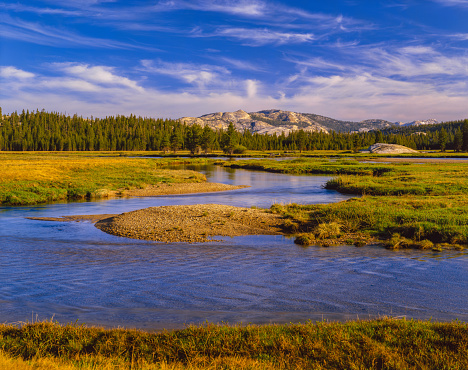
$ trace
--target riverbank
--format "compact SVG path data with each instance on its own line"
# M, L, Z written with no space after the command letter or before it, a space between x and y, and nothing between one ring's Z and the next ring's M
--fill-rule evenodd
M296 369L300 368L329 369L373 368L406 369L466 369L468 365L468 324L459 321L448 323L385 318L381 320L340 322L323 322L299 324L255 326L235 326L208 324L200 326L190 326L182 330L153 333L129 329L113 329L91 328L81 325L60 325L48 322L20 325L0 325L0 365L7 364L8 368L23 369L67 368L94 369L225 369Z
M102 215L84 215L57 217L30 217L29 219L45 221L74 222L88 221L94 223L97 228L107 233L118 236L136 239L149 240L168 243L180 242L195 243L215 241L214 237L226 236L230 237L246 235L275 235L284 233L284 222L281 216L256 209L238 207L215 204L200 204L194 205L152 207L117 215L106 214Z
M177 194L185 192L218 191L230 190L221 186L206 185L206 177L197 171L163 169L164 166L188 163L206 163L206 159L144 159L112 157L100 157L93 154L70 155L53 153L49 155L42 155L31 153L17 154L1 153L0 160L2 171L0 178L0 205L30 205L63 200L67 200L108 198L122 196L143 196ZM170 186L176 184L195 184L201 184L190 186L186 185Z
M391 249L407 248L440 250L449 249L464 250L468 245L468 182L465 175L468 171L468 163L461 161L450 163L411 163L407 161L392 163L365 163L355 160L297 159L283 161L261 160L245 160L233 162L219 162L222 166L294 174L331 174L336 176L325 184L325 188L349 194L355 194L362 197L338 203L318 205L287 204L273 206L272 211L282 215L287 219L291 232L298 234L297 243L303 245L327 245L352 244L359 246L371 243L380 243Z

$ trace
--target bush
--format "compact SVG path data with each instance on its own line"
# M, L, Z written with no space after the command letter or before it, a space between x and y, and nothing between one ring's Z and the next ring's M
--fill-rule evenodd
M313 235L309 234L302 234L298 236L297 236L293 243L303 246L309 246L313 244L314 244L315 239Z
M236 154L244 154L247 150L247 148L245 146L241 145L236 145L234 148L233 153Z
M315 230L315 234L317 238L322 239L330 238L334 238L340 235L341 230L340 229L340 225L336 222L332 222L328 223L322 223L317 226Z

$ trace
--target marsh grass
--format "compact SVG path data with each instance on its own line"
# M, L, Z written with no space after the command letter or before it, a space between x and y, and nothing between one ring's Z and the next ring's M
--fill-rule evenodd
M344 202L321 205L300 205L296 204L282 205L273 205L270 210L275 213L283 214L289 222L295 224L298 232L314 234L315 239L325 239L326 232L319 233L318 229L334 224L340 224L340 237L338 242L344 244L357 244L362 244L364 240L368 243L375 242L381 242L391 249L404 248L429 249L440 243L443 249L447 248L461 250L468 244L468 196L433 197L425 196L416 197L412 196L389 197L385 196L377 197L366 196L361 198L354 198Z
M400 320L385 318L378 320L345 322L309 322L304 324L231 326L210 324L199 326L190 326L182 330L168 332L152 333L135 330L91 328L73 324L64 326L49 322L42 322L20 326L0 325L0 344L3 352L0 361L10 361L15 358L22 363L48 362L74 366L83 369L109 368L204 369L293 369L301 368L328 369L374 368L384 369L466 369L468 365L468 325L462 322L436 323L428 321Z
M122 194L126 190L141 188L160 183L200 182L205 181L204 175L194 171L161 169L161 167L171 164L176 164L193 160L155 159L140 159L113 157L105 157L89 155L72 155L52 154L46 155L1 153L0 158L0 164L2 168L0 175L0 204L7 205L17 205L34 204L69 199L92 198L101 198L110 196L114 194Z
M352 241L354 245L360 246L366 243L381 241L390 249L406 248L427 249L464 249L468 244L468 163L392 163L388 164L362 163L352 159L325 160L321 159L300 158L286 161L258 160L246 160L224 164L225 166L247 168L276 172L298 174L336 174L324 187L345 193L361 195L361 198L333 204L321 205L273 205L270 211L284 215L286 228L289 232L299 234L310 234L297 239L298 244L307 245L312 240L321 245L348 244ZM340 226L340 232L329 233L325 230L335 224Z

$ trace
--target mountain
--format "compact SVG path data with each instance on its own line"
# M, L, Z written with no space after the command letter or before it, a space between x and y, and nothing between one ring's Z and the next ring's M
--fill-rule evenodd
M407 123L399 122L396 123L396 125L403 126L416 126L425 125L438 124L439 122L438 120L434 119L428 119L426 120L421 120L423 121L418 120Z
M370 119L359 122L337 120L332 118L314 114L306 113L299 113L274 109L248 113L242 110L238 110L234 112L220 112L207 114L199 117L183 117L178 120L188 125L198 124L203 127L207 125L212 128L221 129L226 129L231 121L237 130L242 132L249 129L252 133L267 134L277 133L279 136L283 131L286 135L290 132L302 129L306 131L330 133L330 131L345 132L364 132L372 130L381 130L392 127L400 124L378 119ZM430 122L428 121L414 121L417 122Z
M190 125L197 124L203 126L207 125L212 128L222 129L226 129L231 121L237 130L242 132L248 130L254 133L264 134L265 133L271 134L275 133L280 134L283 132L287 134L291 131L302 129L306 131L319 131L328 132L327 128L299 113L278 110L262 111L252 113L248 113L242 110L234 112L221 112L204 115L200 117L186 117L180 118L180 122Z

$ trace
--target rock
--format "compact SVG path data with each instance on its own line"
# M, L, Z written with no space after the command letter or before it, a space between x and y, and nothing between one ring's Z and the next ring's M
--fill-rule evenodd
M419 152L410 148L401 145L391 144L379 143L378 143L371 145L368 149L370 153L377 154L394 154L415 153L419 153Z
M198 204L196 205L187 205L152 207L130 212L100 220L94 225L99 229L110 234L136 239L152 240L166 243L181 242L192 243L214 241L215 236L266 235L275 235L283 233L283 218L279 215L268 213L262 210L215 204Z
M254 113L248 113L242 110L238 110L234 112L220 112L208 114L198 117L184 117L179 119L180 122L189 125L197 124L203 127L206 125L214 129L227 129L228 125L232 122L237 131L243 132L249 129L252 133L267 134L271 134L275 133L280 136L283 131L286 136L292 131L296 131L300 129L312 132L320 131L328 133L326 128L310 118L300 113L278 110L271 110L261 111Z

